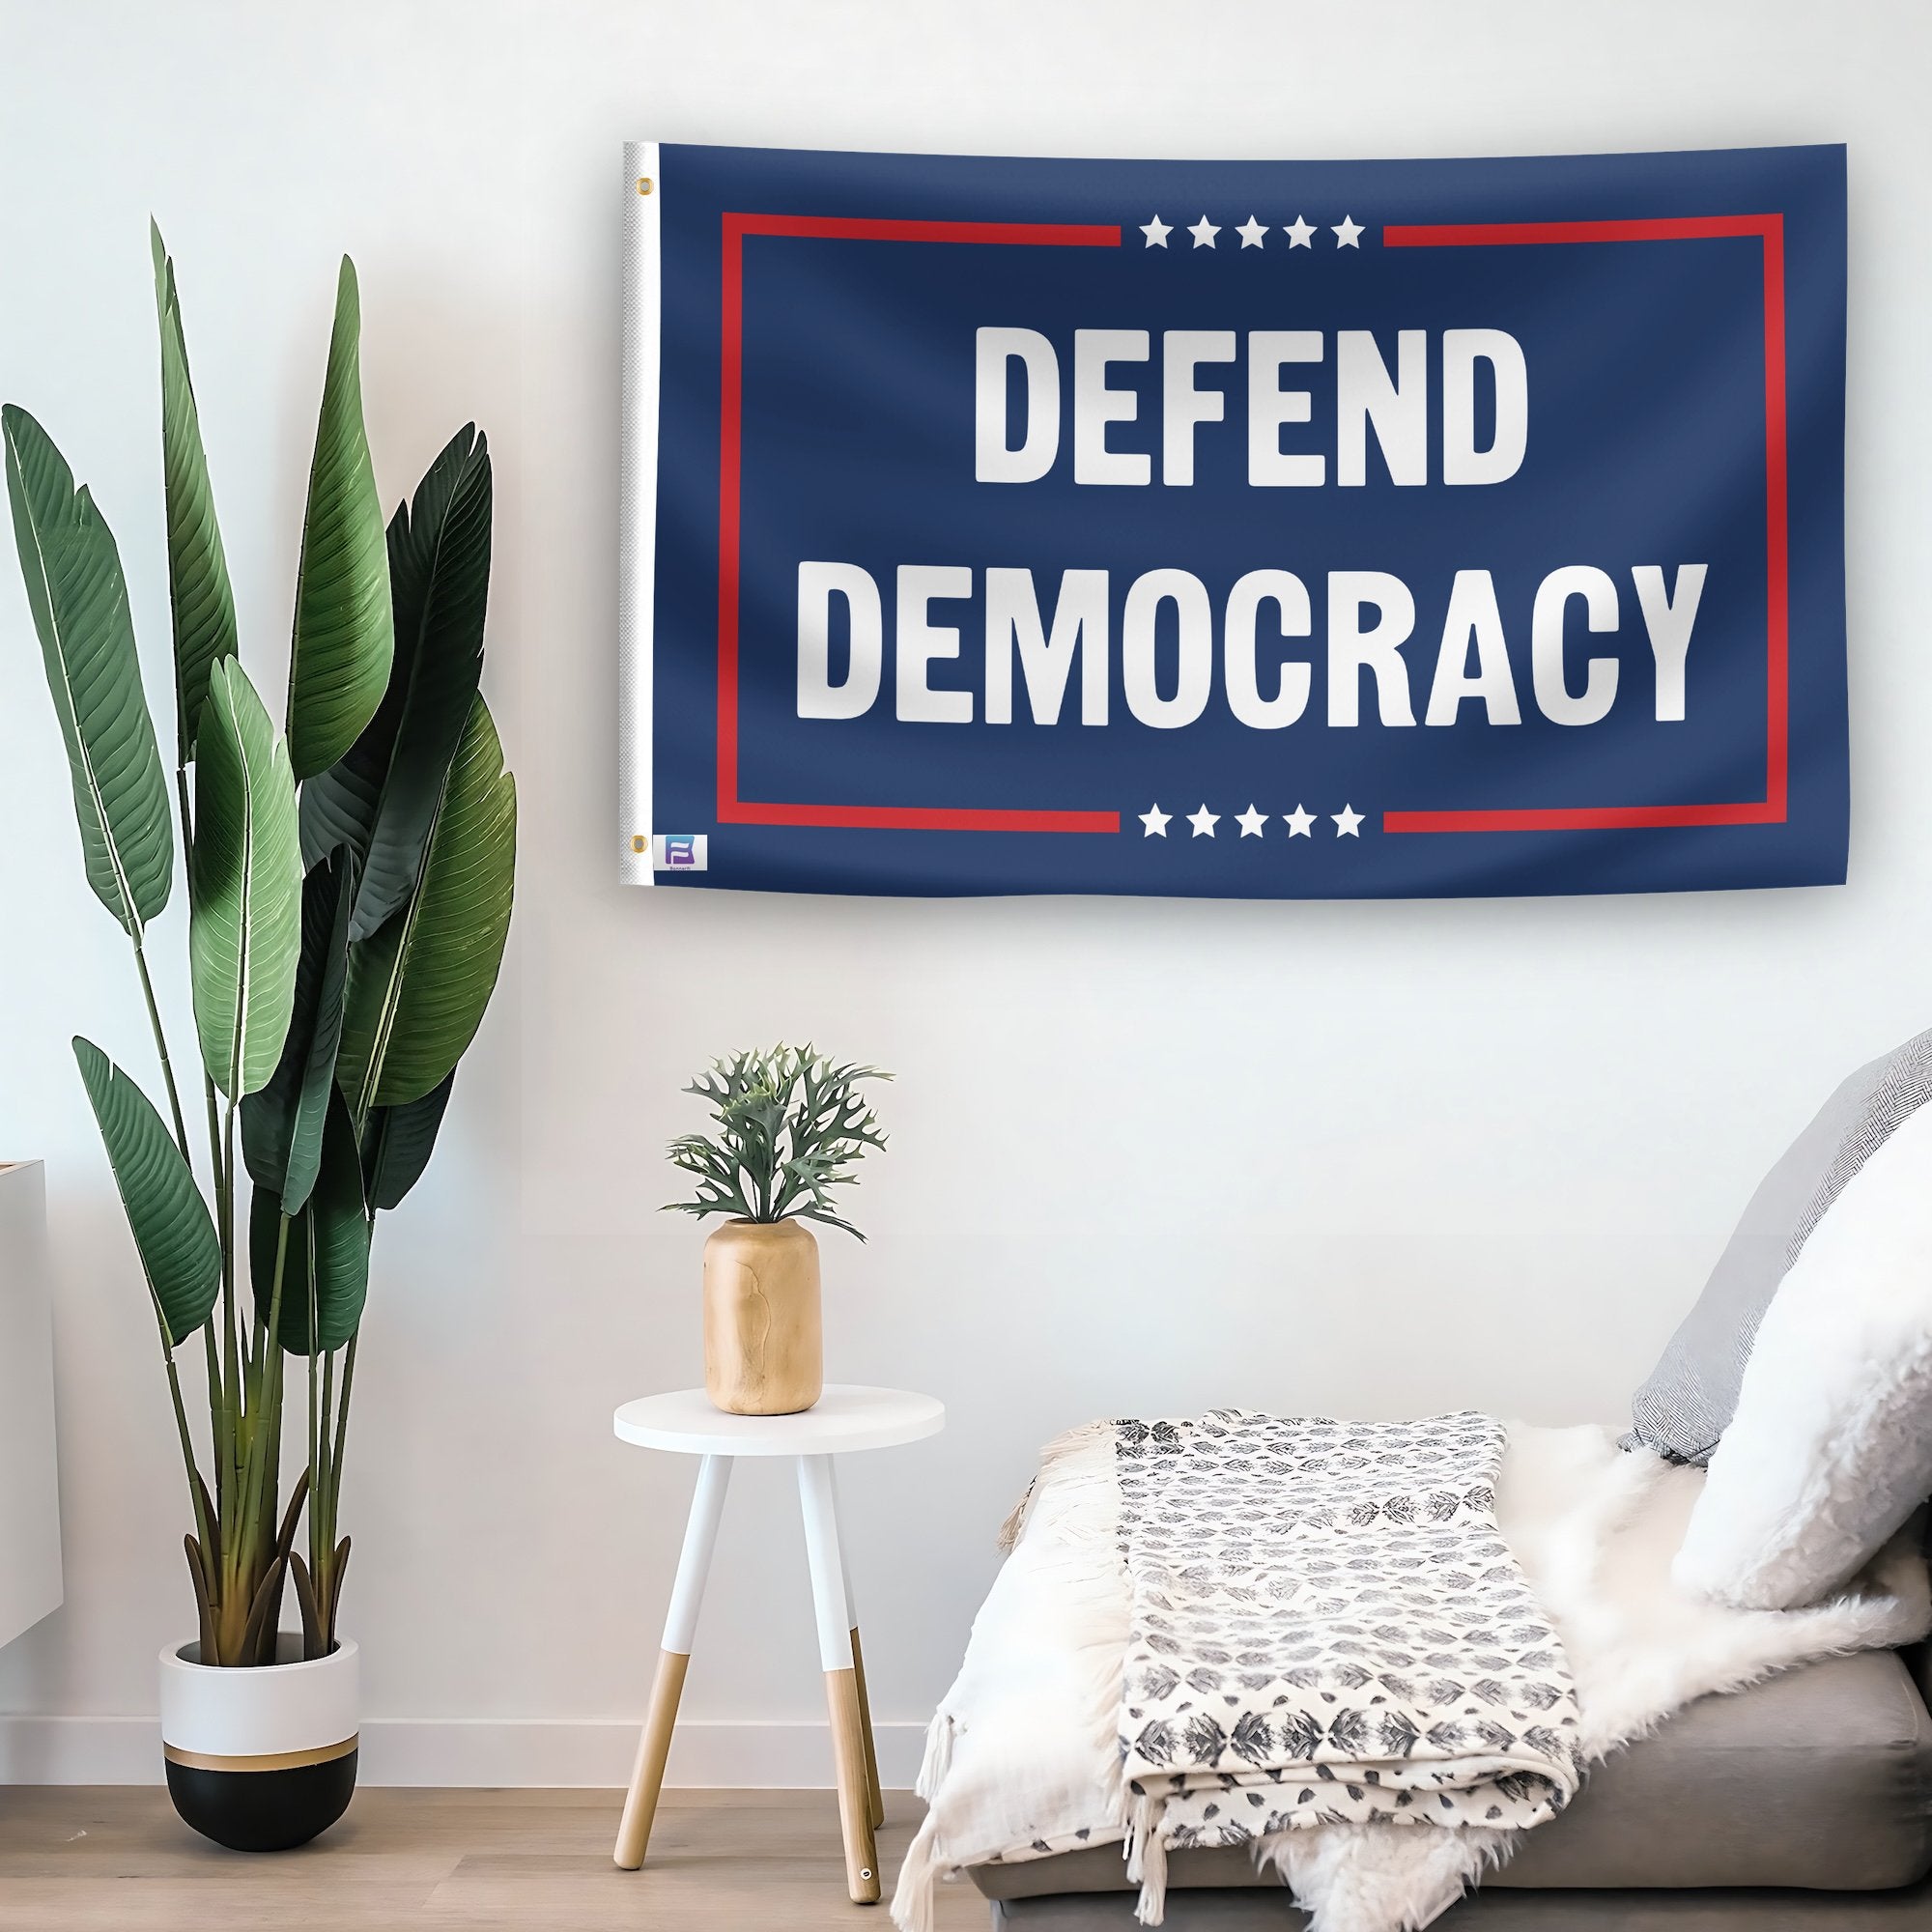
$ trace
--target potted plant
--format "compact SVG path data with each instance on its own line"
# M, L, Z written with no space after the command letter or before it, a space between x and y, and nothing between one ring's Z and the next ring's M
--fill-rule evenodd
M184 1819L222 1844L260 1851L304 1842L337 1819L353 1792L356 1753L356 1648L337 1628L350 1539L338 1532L340 1487L373 1228L419 1178L501 964L514 883L515 789L479 685L490 558L491 470L484 438L459 432L384 531L361 415L355 271L342 262L298 563L285 729L278 731L238 657L238 624L189 376L173 264L153 236L161 357L162 447L177 729L172 802L143 688L120 555L106 522L41 425L16 406L0 411L8 491L23 579L66 750L89 883L127 933L156 1047L165 1117L135 1079L83 1037L73 1045L148 1284L186 1486L196 1639L161 1654L167 1783ZM201 1095L176 1070L145 951L174 885L175 816L187 859L187 937ZM282 1483L283 1406L291 1360L306 1390L306 1456L292 1484ZM281 1630L281 1606L292 1594L300 1629Z
M672 1211L730 1217L708 1236L703 1253L703 1324L707 1393L725 1412L753 1415L793 1413L811 1407L824 1389L818 1248L806 1220L865 1236L832 1209L832 1190L852 1183L865 1151L887 1146L874 1115L858 1091L861 1082L892 1078L873 1067L835 1064L812 1048L779 1045L721 1059L684 1090L708 1103L715 1131L676 1137L668 1150L673 1165L696 1179L694 1199L666 1205Z

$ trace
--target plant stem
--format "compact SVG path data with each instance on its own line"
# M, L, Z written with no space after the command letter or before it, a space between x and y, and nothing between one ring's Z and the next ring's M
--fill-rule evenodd
M328 1654L332 1594L329 1560L333 1548L333 1517L329 1497L329 1415L333 1404L334 1355L318 1348L316 1328L312 1313L309 1336L308 1372L310 1425L310 1455L307 1536L308 1569L315 1621L316 1656ZM322 1363L318 1387L318 1358Z
M164 1338L163 1350L172 1402L188 1485L191 1506L205 1564L214 1546L203 1501L203 1491L185 1407L178 1369L171 1347L167 1346Z
M232 1387L239 1386L240 1354L235 1308L235 1279L234 1231L235 1227L234 1152L236 1103L232 1098L227 1102L222 1133L220 1208L221 1227L224 1378Z
M351 1336L344 1352L344 1368L337 1403L335 1421L336 1428L334 1448L330 1461L330 1477L331 1489L329 1504L331 1522L335 1517L344 1451L358 1336Z
M314 1298L311 1294L310 1349L307 1358L308 1426L309 1514L311 1559L314 1551L314 1526L322 1496L322 1468L319 1458L326 1432L318 1402L318 1383L316 1354L314 1347Z
M212 1464L214 1476L214 1501L217 1518L226 1527L229 1489L225 1448L224 1405L217 1349L213 1321L204 1321L201 1331L205 1350L205 1370L210 1414Z
M340 1479L355 1357L356 1337L352 1335L344 1350L342 1378L334 1400L334 1446L327 1454L327 1498L320 1516L311 1504L312 1560L322 1616L322 1637L326 1655L334 1644L339 1599L340 1578L337 1564ZM328 1382L333 1379L334 1353L328 1355L325 1373L325 1414L328 1407Z
M247 1500L242 1473L249 1434L249 1417L245 1411L235 1316L234 1201L234 1142L235 1101L228 1101L217 1166L217 1192L222 1270L222 1408L229 1470L234 1528L224 1542L224 1554L232 1547L236 1562L224 1565L224 1576L239 1577Z
M192 816L185 762L178 762L176 773L177 804L182 829L184 851L191 857L192 845Z
M203 1331L206 1347L206 1369L217 1513L226 1528L232 1494L226 1444L232 1440L232 1431L227 1425L226 1398L213 1321L205 1322ZM216 1204L216 1225L220 1227L223 1187L219 1124L216 1093L213 1077L204 1070L204 1094L210 1155Z
M333 1471L330 1435L332 1415L336 1405L334 1351L319 1351L323 1356L318 1430L319 1473L312 1477L312 1497L319 1482L320 1507L312 1500L310 1514L311 1568L320 1595L326 1596L326 1570L334 1546ZM311 1352L310 1361L313 1366L317 1353Z
M189 1158L188 1143L177 1088L159 1011L145 955L143 940L137 938L133 943L134 958L165 1084L177 1143L185 1161Z
M243 1398L235 1489L234 1528L223 1548L221 1601L216 1615L223 1662L237 1664L254 1662L241 1653L249 1615L269 1566L264 1557L262 1527L265 1509L270 1516L269 1542L273 1539L272 1499L266 1491L278 1441L280 1408L278 1383L279 1351L266 1351L243 1381L239 1376L232 1388ZM278 1236L274 1279L270 1294L271 1309L277 1314L286 1257L288 1219L283 1216Z
M253 1369L253 1424L249 1445L249 1499L242 1536L252 1552L259 1541L265 1514L272 1536L273 1501L265 1494L265 1479L279 1434L280 1408L278 1380L281 1352L278 1348L263 1350ZM269 1320L277 1334L291 1217L280 1215Z

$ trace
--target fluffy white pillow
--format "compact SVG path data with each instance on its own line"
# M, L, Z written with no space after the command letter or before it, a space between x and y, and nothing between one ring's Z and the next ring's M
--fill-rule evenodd
M1853 1577L1932 1492L1932 1105L1909 1118L1853 1178L1816 1229L1770 1303L1744 1376L1736 1413L1722 1436L1671 1574L1682 1588L1744 1607L1778 1610L1814 1603Z

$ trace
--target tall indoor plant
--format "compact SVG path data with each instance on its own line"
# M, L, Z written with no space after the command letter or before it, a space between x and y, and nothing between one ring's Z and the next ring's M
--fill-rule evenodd
M19 407L0 411L9 498L25 588L66 749L89 883L128 935L156 1049L166 1117L137 1081L84 1037L73 1043L151 1293L193 1523L185 1541L199 1641L162 1660L167 1738L169 1781L185 1816L213 1836L257 1847L299 1841L338 1816L354 1784L354 1649L336 1634L348 1539L338 1534L340 1481L373 1227L424 1171L461 1058L478 1027L501 963L514 884L515 791L479 683L491 545L491 469L483 437L460 431L384 530L363 425L356 275L343 260L301 535L284 730L278 732L238 656L239 629L189 373L173 269L157 231L152 237L160 341L163 469L175 679L176 756L171 807L114 535L46 433ZM202 1094L186 1100L148 966L147 939L172 895L175 817L187 857L188 950ZM223 1735L264 1736L263 1700L282 1694L304 1711L298 1723L349 1729L273 1751L222 1749ZM306 1385L306 1464L283 1494L281 1424L289 1356ZM207 1422L196 1427L183 1360L200 1363ZM279 1635L280 1606L292 1588L302 1630ZM189 1119L205 1120L201 1177Z

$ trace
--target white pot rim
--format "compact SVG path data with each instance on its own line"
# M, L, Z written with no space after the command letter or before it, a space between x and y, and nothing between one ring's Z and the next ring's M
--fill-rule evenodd
M304 1672L318 1672L351 1663L359 1655L359 1647L354 1638L338 1638L334 1649L320 1659L298 1658L269 1664L246 1666L207 1665L184 1653L199 1648L199 1638L159 1652L161 1669L239 1677L286 1678ZM300 1643L299 1634L283 1632L278 1634L278 1646L291 1640Z

